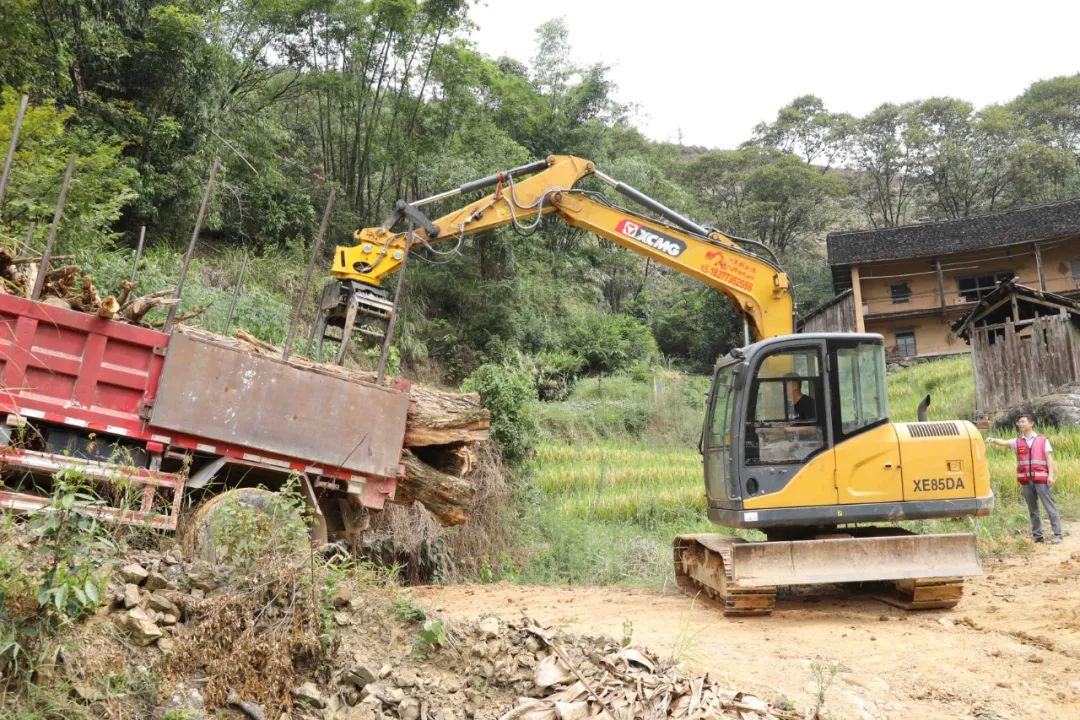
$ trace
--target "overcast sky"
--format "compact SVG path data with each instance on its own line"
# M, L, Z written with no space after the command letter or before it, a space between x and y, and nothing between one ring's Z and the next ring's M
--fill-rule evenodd
M470 37L480 51L491 56L507 55L526 62L534 54L536 26L560 15L567 20L574 62L610 64L618 101L639 106L634 124L652 139L683 142L728 149L749 138L756 122L773 119L778 109L796 97L808 93L822 97L828 109L861 115L884 102L900 102L944 95L962 98L980 107L1010 100L1036 80L1080 72L1080 1L962 2L955 0L884 2L869 0L806 0L802 2L654 0L481 0L470 14L479 27Z

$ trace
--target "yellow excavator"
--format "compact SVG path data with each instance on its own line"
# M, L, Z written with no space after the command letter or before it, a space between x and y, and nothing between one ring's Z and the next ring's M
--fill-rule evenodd
M316 330L320 339L329 326L341 327L341 358L357 320L391 323L395 304L382 282L406 261L409 252L511 224L530 227L548 213L706 283L725 295L743 315L748 343L718 361L711 385L700 447L710 521L729 528L761 530L767 539L753 542L727 533L684 535L674 539L675 577L685 591L713 598L728 615L765 615L773 610L777 586L831 583L874 583L886 601L907 609L953 607L961 599L963 577L982 574L973 533L918 535L894 524L901 521L990 515L993 504L984 440L969 421L925 421L926 398L919 410L920 422L891 423L888 410L883 337L875 334L837 333L794 334L794 300L788 278L768 248L700 225L629 186L601 173L591 161L571 156L556 156L505 171L416 202L400 202L383 226L357 230L353 247L337 247ZM430 203L492 187L495 191L434 221L419 208ZM651 214L619 207L604 194L574 187L587 176L595 177Z

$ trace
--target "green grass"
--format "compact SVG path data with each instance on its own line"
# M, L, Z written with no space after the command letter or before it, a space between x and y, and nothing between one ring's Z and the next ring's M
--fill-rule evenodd
M679 533L732 531L708 523L701 463L696 447L705 405L708 378L665 373L652 379L622 376L582 382L567 401L542 405L540 421L545 432L527 482L518 497L519 528L518 543L523 549L523 562L513 577L524 582L556 584L640 586L658 588L671 584L671 540ZM971 418L974 391L969 358L959 357L914 366L888 375L890 404L894 421L915 421L917 404L928 391L932 396L930 419ZM984 554L998 555L1027 550L1028 517L1014 477L1014 455L1004 448L989 448L990 470L997 501L992 517L909 523L909 527L922 532L976 532ZM1044 429L1053 442L1059 471L1054 493L1066 519L1080 515L1080 428Z
M972 419L974 403L974 390L971 360L965 355L920 364L888 374L888 390L890 411L893 421L904 422L917 420L917 406L926 394L931 394L931 403L928 413L929 419Z

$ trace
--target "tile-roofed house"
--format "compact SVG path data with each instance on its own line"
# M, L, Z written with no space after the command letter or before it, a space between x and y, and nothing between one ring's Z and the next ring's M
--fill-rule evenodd
M1035 289L1080 297L1080 198L1072 200L961 219L888 228L829 233L827 240L828 257L836 293L851 289L855 327L845 329L882 333L893 354L925 356L967 352L968 347L949 327L1004 280L1014 279Z

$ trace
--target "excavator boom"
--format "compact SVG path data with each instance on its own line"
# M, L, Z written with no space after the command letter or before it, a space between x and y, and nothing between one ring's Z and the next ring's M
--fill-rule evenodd
M775 260L750 252L717 230L703 227L629 186L597 171L592 162L572 156L551 156L546 162L546 168L527 178L515 181L525 171L536 170L536 163L485 178L432 198L440 200L493 184L496 191L435 220L428 220L416 209L432 202L431 198L399 206L390 220L379 227L362 229L355 232L356 245L335 249L332 273L341 281L355 281L371 287L381 287L385 278L399 269L406 251L437 242L456 242L468 236L513 224L531 224L541 215L556 213L565 223L579 227L708 284L729 298L749 322L751 336L761 339L794 332L794 304L787 277ZM599 193L574 189L578 182L592 175L664 219L658 220L615 206ZM391 227L403 218L420 226L411 232L392 232Z

